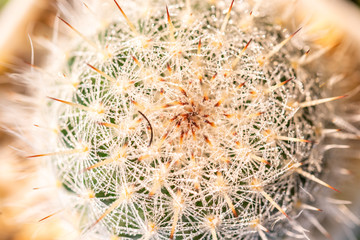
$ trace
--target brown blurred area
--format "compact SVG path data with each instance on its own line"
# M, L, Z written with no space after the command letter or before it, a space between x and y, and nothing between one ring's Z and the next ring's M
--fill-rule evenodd
M60 231L59 226L55 220L49 218L48 221L38 222L43 217L45 217L43 212L30 211L36 209L45 197L33 190L33 181L36 177L36 161L29 161L29 159L24 158L24 154L15 148L22 145L17 138L8 133L9 128L11 130L13 126L9 126L8 119L3 118L7 115L5 111L1 106L17 94L26 92L26 86L22 86L15 83L9 76L9 74L16 71L18 66L23 66L27 63L31 63L31 47L29 36L32 38L38 35L49 37L52 31L51 27L55 14L56 1L40 0L16 0L8 1L0 0L4 6L0 11L0 27L1 33L0 40L0 240L28 240L32 239L41 240L45 240L56 239ZM42 49L35 46L35 65L41 62Z

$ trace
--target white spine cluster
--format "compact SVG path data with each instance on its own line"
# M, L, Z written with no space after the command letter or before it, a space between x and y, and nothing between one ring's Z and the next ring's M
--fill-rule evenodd
M309 72L302 65L308 53L291 46L289 42L295 35L272 23L267 18L248 11L248 3L220 1L215 4L199 1L174 1L167 6L159 1L148 1L149 11L136 10L134 6L126 7L114 0L111 12L118 11L117 17L106 18L94 33L87 33L64 17L61 21L78 36L82 43L71 44L62 65L49 67L48 71L64 72L60 74L46 73L33 68L33 75L38 74L49 81L45 110L51 113L50 120L56 127L56 145L49 146L49 153L30 157L52 155L52 166L58 180L64 186L67 197L80 216L79 225L82 232L105 240L111 236L126 239L266 239L270 237L279 238L286 234L306 234L294 217L304 209L315 209L306 203L309 197L300 191L303 185L309 193L314 187L313 182L332 188L320 179L322 159L312 157L320 154L316 147L323 137L324 103L338 98L321 98L317 74ZM93 7L85 5L85 10L96 16Z

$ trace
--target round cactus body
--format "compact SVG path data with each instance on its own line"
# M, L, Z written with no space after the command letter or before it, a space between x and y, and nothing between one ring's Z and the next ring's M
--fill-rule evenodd
M311 192L317 184L332 188L321 180L322 158L316 148L321 141L325 107L320 104L336 98L323 98L319 88L320 76L301 65L307 54L306 50L293 47L290 40L299 32L290 33L264 15L255 17L253 12L247 10L247 2L230 2L214 4L200 1L178 1L167 5L154 1L150 12L142 15L134 9L121 8L120 2L114 1L113 5L119 16L90 36L85 35L65 18L61 21L82 38L67 54L67 59L59 71L65 72L63 77L53 82L46 109L53 114L58 129L55 143L48 147L54 152L51 161L56 177L63 187L66 197L80 216L79 227L82 232L103 239L118 237L122 239L254 239L281 238L290 230L306 235L295 217L301 211L308 198L302 190L306 185L306 192ZM129 15L140 14L134 22ZM62 86L71 82L71 86L62 91Z

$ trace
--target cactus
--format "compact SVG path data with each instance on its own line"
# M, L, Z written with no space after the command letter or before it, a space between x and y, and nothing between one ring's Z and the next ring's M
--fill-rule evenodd
M51 168L62 187L65 201L79 214L79 231L98 239L108 239L112 236L124 239L254 239L281 238L291 230L306 236L306 232L295 217L306 208L314 208L301 189L312 192L318 184L335 189L321 180L323 163L322 154L318 147L322 143L327 109L325 103L342 97L325 98L320 90L321 75L306 67L307 50L295 48L290 42L299 32L290 33L265 15L254 16L248 9L245 2L172 1L168 6L158 1L150 1L153 10L136 18L137 10L123 7L115 0L112 4L118 15L110 21L104 21L94 34L85 34L63 16L60 21L81 39L70 45L65 61L57 66L47 67L48 74L36 69L31 75L40 75L48 81L47 92L48 97L43 107L52 123L56 125L55 140L49 142L49 153L30 156L35 157L51 156ZM54 70L65 74L54 77Z

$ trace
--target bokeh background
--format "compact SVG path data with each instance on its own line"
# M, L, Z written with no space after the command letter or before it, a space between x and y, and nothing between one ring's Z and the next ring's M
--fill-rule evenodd
M36 45L32 48L31 40L39 36L51 38L52 26L57 13L55 0L0 0L0 240L24 240L31 239L42 240L59 239L63 234L63 226L60 219L55 216L41 222L40 219L51 213L44 211L41 206L50 197L43 193L41 188L37 190L39 178L37 167L38 161L24 158L28 150L26 140L17 138L13 133L22 131L10 115L10 109L20 105L18 111L26 111L26 104L19 96L27 93L26 85L20 84L12 79L12 74L27 68L32 60L32 50L34 54L34 65L41 65L44 49ZM296 28L304 22L311 23L308 34L321 33L323 37L312 40L318 44L330 49L323 57L324 64L336 74L342 74L346 80L338 83L332 90L334 95L338 95L360 87L360 0L290 0L286 1L276 0L279 11L279 23L291 29ZM352 170L344 173L347 177L342 186L338 186L342 191L340 198L349 200L354 203L349 207L357 218L360 214L360 134L358 138L336 143L347 144L351 147L346 151L331 151L332 159L341 159L341 164L335 162L333 165ZM341 115L353 115L360 130L360 105L353 104L360 101L360 94L356 92L341 106L337 105L335 110ZM354 228L360 240L360 222L355 219ZM285 14L291 3L296 10L289 14ZM333 239L346 240L345 236L335 235ZM333 229L338 226L327 226Z

